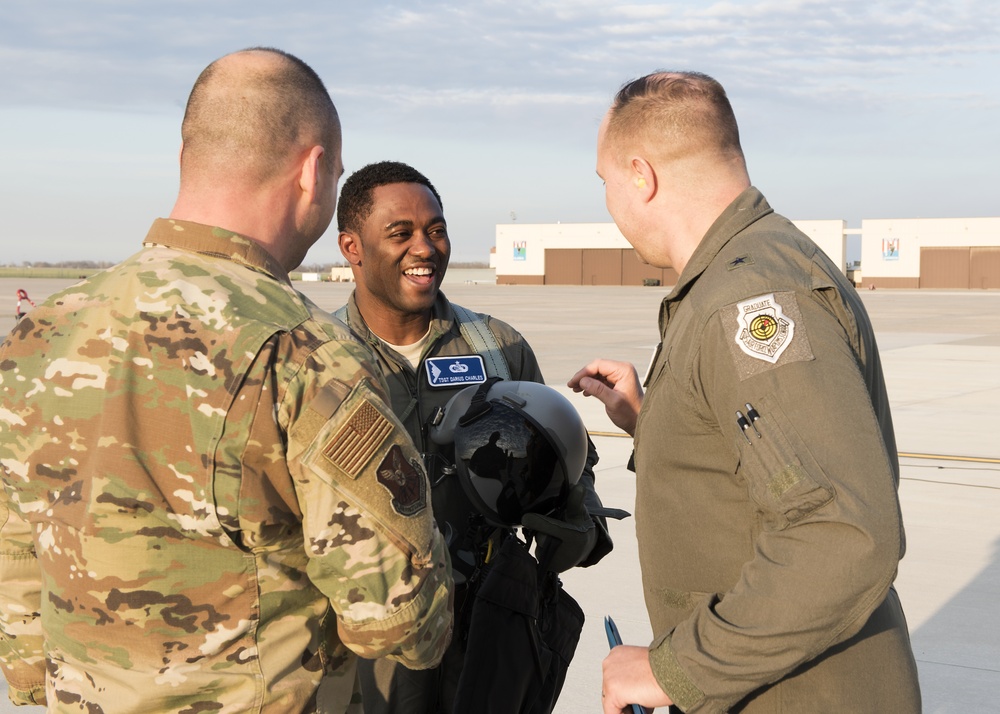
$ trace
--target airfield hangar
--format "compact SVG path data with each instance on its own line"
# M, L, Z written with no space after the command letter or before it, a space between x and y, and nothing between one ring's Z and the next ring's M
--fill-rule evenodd
M983 218L893 219L863 219L860 229L848 229L844 220L805 220L792 222L815 241L858 287L870 288L1000 289L1000 217ZM678 276L673 270L643 265L614 223L524 224L513 223L496 225L496 243L490 259L498 284L567 285L674 285ZM848 262L848 242L851 236L860 236L860 262Z

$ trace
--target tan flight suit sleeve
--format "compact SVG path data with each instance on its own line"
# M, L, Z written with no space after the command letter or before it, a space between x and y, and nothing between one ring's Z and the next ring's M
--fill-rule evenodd
M759 522L752 559L744 565L740 579L730 591L700 603L689 617L650 646L650 660L661 686L685 712L724 711L758 687L777 681L792 670L859 631L887 595L903 550L901 522L894 477L895 453L888 453L869 390L883 390L882 384L866 385L859 348L850 324L844 326L824 299L787 293L775 294L795 325L790 358L773 365L742 353L735 345L735 306L726 306L707 321L702 344L691 366L691 398L704 404L703 419L718 424L725 445L738 453L738 476L744 479ZM761 416L746 433L737 423L736 410L746 413L749 402Z

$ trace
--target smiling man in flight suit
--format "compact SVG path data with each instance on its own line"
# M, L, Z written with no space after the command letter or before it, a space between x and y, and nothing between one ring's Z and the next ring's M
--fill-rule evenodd
M464 659L463 605L469 600L466 577L473 574L486 534L497 529L477 526L477 511L459 484L459 479L441 466L456 462L452 450L437 455L428 437L428 419L464 387L485 382L488 377L545 383L536 359L526 340L509 325L492 317L475 313L449 301L439 289L449 262L451 245L440 196L427 177L406 164L386 161L365 166L346 179L340 197L338 217L341 251L352 267L357 286L347 305L337 313L370 347L385 375L394 411L425 455L433 488L433 509L439 526L448 537L456 580L456 635L441 665L434 670L410 671L387 660L361 663L366 714L434 714L451 711ZM594 489L593 465L598 458L591 443L580 484L571 525L548 518L534 524L563 540L553 559L558 572L576 565L588 566L598 561L613 548L602 518L589 516L602 506Z

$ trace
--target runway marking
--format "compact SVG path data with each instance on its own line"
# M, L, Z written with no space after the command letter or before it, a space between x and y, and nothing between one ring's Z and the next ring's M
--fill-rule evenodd
M944 455L898 452L899 458L909 458L933 460L952 461L994 464L1000 464L1000 458L951 455Z
M908 458L932 460L951 461L993 464L1000 464L1000 458L953 455L929 454L906 452L898 452L898 458ZM633 438L624 432L592 431L588 431L589 436L621 438Z

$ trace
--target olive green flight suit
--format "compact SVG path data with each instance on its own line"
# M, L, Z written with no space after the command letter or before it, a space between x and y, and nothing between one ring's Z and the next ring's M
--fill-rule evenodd
M649 373L635 437L637 531L646 603L656 638L650 647L650 662L663 689L685 712L919 712L920 689L904 616L892 585L905 546L897 493L899 469L888 399L872 328L855 288L813 242L771 209L757 189L749 188L718 218L692 256L660 312L661 345Z
M347 325L368 345L380 366L389 389L392 408L418 447L426 453L437 448L429 441L425 426L435 408L445 406L451 398L466 386L430 387L424 365L428 358L470 355L477 353L462 335L452 305L440 292L434 304L429 334L418 371L370 331L358 309L353 293L347 304ZM464 644L457 633L440 666L432 670L411 671L386 660L361 664L366 714L420 714L424 712L450 712L465 654ZM467 559L461 554L476 549L467 528L469 518L476 510L462 488L456 476L445 476L432 464L427 468L433 485L433 511L439 527L451 536L452 563L458 570ZM528 342L511 326L491 316L482 315L503 354L512 380L545 383L540 368ZM613 545L603 519L594 518L598 534L596 545L580 565L585 567L595 564L611 550ZM587 488L586 503L591 511L602 505L594 486L593 466L598 460L596 449L591 445L582 479ZM456 583L456 619L465 593L464 585ZM454 462L453 450L448 446L443 456L450 464Z

